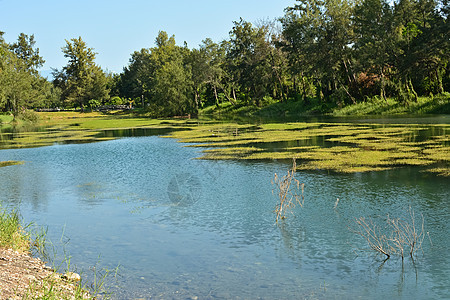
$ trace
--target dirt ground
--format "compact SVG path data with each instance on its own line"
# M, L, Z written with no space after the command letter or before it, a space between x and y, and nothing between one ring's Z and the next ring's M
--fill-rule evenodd
M52 290L52 295L62 299L72 298L79 293L80 289L77 288L78 284L79 276L74 273L63 275L55 272L44 264L40 259L34 258L28 254L6 249L0 249L0 299L37 299L46 296L49 290ZM79 298L89 298L89 293L83 292Z

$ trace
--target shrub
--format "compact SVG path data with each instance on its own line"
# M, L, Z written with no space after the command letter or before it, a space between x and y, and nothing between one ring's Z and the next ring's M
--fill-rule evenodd
M113 96L115 97L112 97L108 103L111 105L119 105L128 104L128 101L125 100L117 96Z
M20 111L18 115L18 119L29 122L33 123L37 123L39 120L39 115L35 112L31 110L25 109L21 111Z

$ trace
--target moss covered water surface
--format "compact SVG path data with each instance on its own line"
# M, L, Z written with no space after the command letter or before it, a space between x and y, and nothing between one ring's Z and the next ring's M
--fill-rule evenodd
M83 143L103 141L125 136L160 135L177 139L192 146L204 149L198 158L212 160L272 160L297 159L297 169L308 170L324 170L348 173L385 170L405 166L419 166L426 172L430 172L443 176L450 176L449 124L403 124L304 122L276 123L272 122L252 124L206 120L171 119L167 120L91 113L59 112L61 113L40 113L40 124L32 130L10 130L0 134L0 147L6 149L44 146L63 143Z
M226 160L256 160L297 159L297 169L310 170L327 170L345 173L385 170L405 166L424 166L424 171L431 172L444 176L449 176L450 146L449 125L444 124L438 125L393 125L341 123L304 123L300 123L248 125L234 124L212 124L195 127L185 131L174 132L169 136L196 147L208 148L203 151L202 159Z

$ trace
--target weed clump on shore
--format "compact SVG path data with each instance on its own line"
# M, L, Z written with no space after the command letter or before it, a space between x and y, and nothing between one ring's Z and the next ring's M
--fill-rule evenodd
M20 219L18 214L16 210L8 211L0 206L0 248L9 248L15 251L21 252L25 252L29 251L30 245L30 236L25 232L20 223Z

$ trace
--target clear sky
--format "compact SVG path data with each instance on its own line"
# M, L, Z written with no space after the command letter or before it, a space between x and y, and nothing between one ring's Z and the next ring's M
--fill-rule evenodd
M42 70L53 68L60 68L67 63L60 49L65 45L65 40L81 36L86 43L98 53L96 61L102 68L119 73L128 64L131 53L142 48L153 47L158 31L163 30L170 35L174 34L178 45L182 45L185 40L190 48L197 48L201 41L208 37L217 42L227 38L233 22L242 18L253 23L262 19L273 19L284 15L284 8L294 5L295 0L193 0L189 1L173 0L130 0L126 1L112 0L79 0L75 1L59 0L0 0L0 30L5 32L5 41L13 43L21 32L29 35L34 34L37 46L46 62Z

